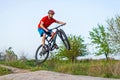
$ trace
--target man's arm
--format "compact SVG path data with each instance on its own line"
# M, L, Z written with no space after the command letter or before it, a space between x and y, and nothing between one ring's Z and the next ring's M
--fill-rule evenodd
M42 29L44 29L47 33L48 31L44 26L44 22L42 20L40 25Z
M60 21L56 21L56 23L61 24L67 24L64 22Z

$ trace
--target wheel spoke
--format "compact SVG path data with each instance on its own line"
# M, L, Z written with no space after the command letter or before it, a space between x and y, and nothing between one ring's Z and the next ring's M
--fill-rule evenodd
M49 55L49 51L45 52L47 51L43 52L42 53L42 48L43 48L41 44L37 49L36 52L35 57L37 64L40 64L44 62L45 60L46 62L46 58L47 59ZM44 48L48 48L47 45L45 45L46 47Z

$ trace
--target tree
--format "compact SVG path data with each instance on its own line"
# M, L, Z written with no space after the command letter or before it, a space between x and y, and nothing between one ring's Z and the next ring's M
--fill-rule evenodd
M12 49L12 47L9 47L6 51L6 61L13 61L17 60L17 56Z
M111 46L110 47L114 50L115 54L116 54L120 53L120 16L116 16L115 18L109 19L107 20L108 26L107 30L108 28L109 37L110 35L109 39L109 43Z
M86 45L82 43L85 41L80 37L82 36L77 36L73 35L75 36L71 35L68 37L68 41L69 40L71 46L71 50L67 50L64 46L63 43L61 46L59 50L59 55L58 53L59 58L66 58L71 61L74 62L77 58L79 56L83 56L87 54L86 47Z
M91 42L92 43L97 47L94 48L96 48L98 52L94 53L97 55L101 55L104 54L107 60L108 60L108 58L109 54L113 54L110 52L112 51L109 46L108 39L108 34L105 30L104 26L102 25L98 25L98 28L94 28L92 29L94 30L89 32L90 36Z
M22 52L20 58L20 59L22 62L26 62L28 60L27 57L24 52Z

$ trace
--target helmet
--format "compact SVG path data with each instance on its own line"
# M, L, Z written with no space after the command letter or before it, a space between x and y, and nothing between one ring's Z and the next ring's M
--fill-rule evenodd
M49 9L48 14L50 14L54 15L56 13L52 10L50 10Z

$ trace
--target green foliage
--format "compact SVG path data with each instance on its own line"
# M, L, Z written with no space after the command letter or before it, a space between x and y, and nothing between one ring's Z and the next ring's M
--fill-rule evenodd
M7 65L19 68L27 69L29 67L26 65L27 63L20 61L13 61L11 62L6 62Z
M62 43L62 46L60 48L58 53L60 53L56 56L59 56L60 60L62 58L66 58L71 61L74 62L78 56L83 56L87 54L86 50L86 46L83 42L85 41L80 37L82 36L77 36L73 35L75 36L71 35L68 37L69 43L70 41L71 50L67 50Z
M120 67L120 61L112 60L107 61L105 60L98 60L86 59L88 60L84 60L76 61L76 63L72 63L68 61L62 60L55 63L57 64L54 64L54 67L50 69L49 67L52 65L48 63L51 61L48 61L42 65L40 67L42 66L45 70L45 66L47 70L49 70L65 73L78 75L82 75L97 76L101 77L114 78L120 78L119 75L120 77L120 70L119 65ZM50 65L45 65L45 64L49 64Z
M14 51L12 51L12 47L9 47L6 51L6 53L10 54L14 54Z
M7 74L12 73L11 70L1 67L0 68L0 76L3 75Z
M9 61L0 62L0 63L10 66L18 68L27 69L31 69L31 67L35 67L35 61L33 60L28 60L24 61L20 60L16 60L18 61L13 61L9 62L11 61L7 62Z
M109 38L109 44L112 46L110 46L113 50L115 54L119 54L120 50L120 16L115 16L117 17L113 18L107 20L108 26L107 30L108 28Z
M102 60L98 60L100 61L94 61L96 62L92 61L90 68L89 66L89 72L88 70L89 73L88 74L92 76L97 76L111 78L120 78L119 75L120 77L120 69L118 69L118 66L120 66L119 62L120 64L120 61L113 60L109 60L109 62Z
M17 56L12 49L12 47L8 47L10 48L6 49L6 55L5 60L9 62L9 61L13 61L17 60Z
M113 53L112 52L112 51L109 46L108 39L108 34L105 30L104 26L102 25L98 25L98 28L93 28L93 31L90 31L90 35L91 43L95 44L98 51L99 52L94 53L97 55L101 55L104 54L105 55L107 60L108 60L108 55Z

